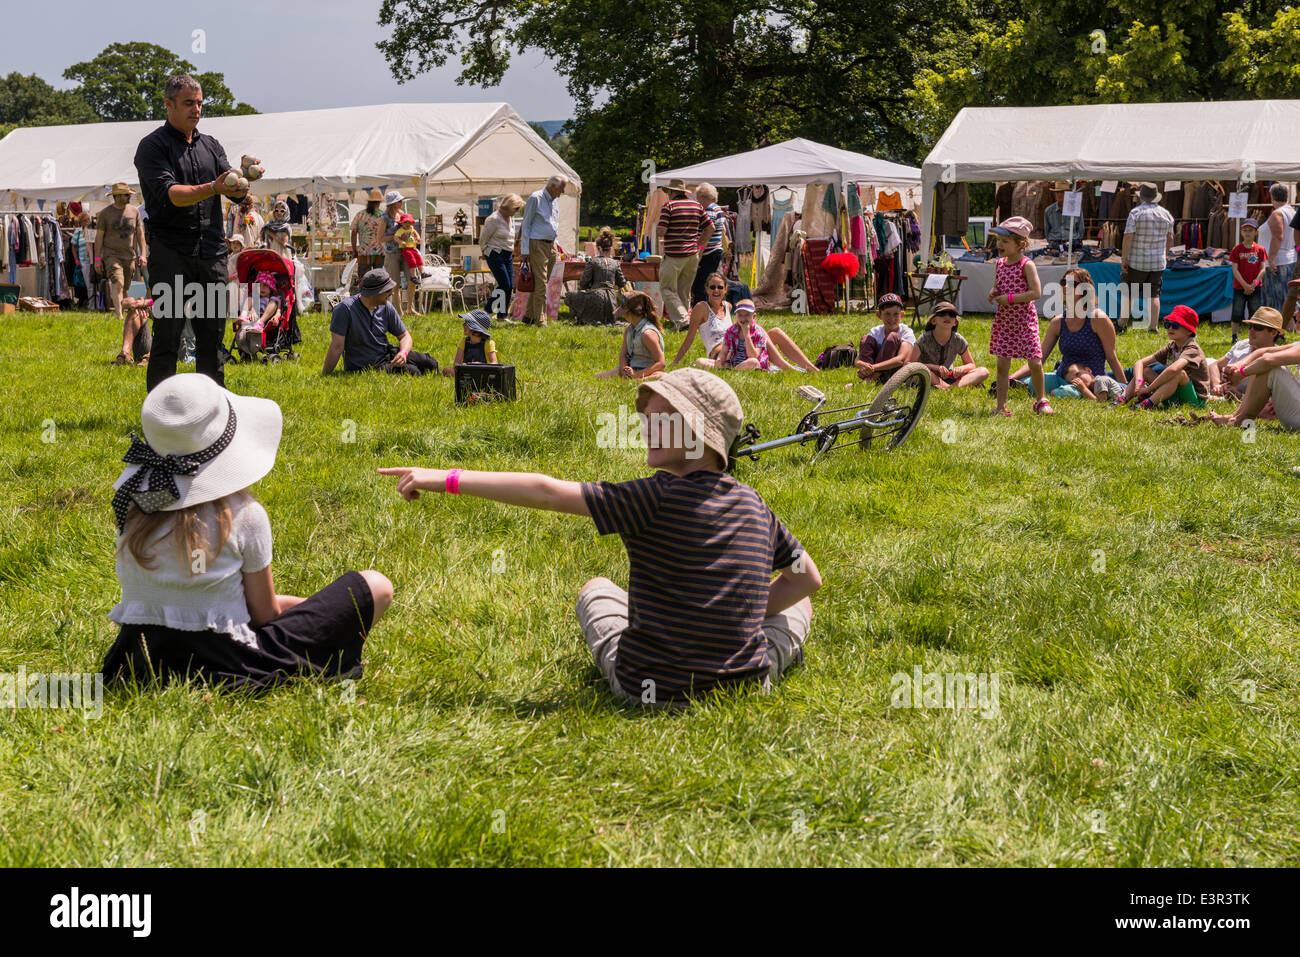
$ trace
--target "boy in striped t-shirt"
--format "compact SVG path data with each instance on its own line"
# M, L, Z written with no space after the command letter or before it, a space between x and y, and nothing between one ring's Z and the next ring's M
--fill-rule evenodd
M619 534L629 555L629 590L625 591L605 577L588 580L577 596L577 618L600 669L616 696L631 703L674 707L716 687L751 681L766 688L790 666L800 661L812 614L808 597L822 585L816 565L756 491L725 473L727 457L744 415L732 387L705 370L686 367L639 386L636 405L648 440L647 464L659 470L650 477L621 483L565 481L538 474L404 468L380 468L379 473L399 476L398 492L411 501L423 490L471 494L501 502L592 517L599 534Z

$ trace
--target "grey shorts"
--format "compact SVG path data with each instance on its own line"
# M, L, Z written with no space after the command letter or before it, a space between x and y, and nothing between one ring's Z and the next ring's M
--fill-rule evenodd
M642 701L642 688L623 690L617 679L615 669L619 639L628 625L628 594L624 589L607 580L599 580L583 590L577 599L576 610L578 621L598 667L616 697L633 704L663 707L685 707L683 703ZM809 606L800 603L782 612L765 618L762 624L769 660L769 672L761 684L766 694L772 683L791 667L802 662L804 645L811 626Z

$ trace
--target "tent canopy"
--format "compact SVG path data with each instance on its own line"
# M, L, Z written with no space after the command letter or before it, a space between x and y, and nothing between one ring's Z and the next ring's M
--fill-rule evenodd
M795 185L819 183L834 184L841 188L849 182L862 182L877 186L914 187L921 183L920 170L796 137L781 143L672 170L657 172L650 180L651 188L663 186L672 179L680 179L689 184L707 182L716 186L731 187L754 184L779 185Z
M412 198L427 176L428 196L492 196L512 192L526 194L541 187L552 174L569 178L568 203L561 201L562 234L576 241L579 178L508 103L391 104L202 119L199 129L217 138L234 166L245 153L260 158L267 175L252 185L255 195L331 190L336 192L382 186L400 189ZM162 122L151 121L17 128L0 141L0 189L21 200L101 200L110 184L121 180L138 188L134 157L138 142Z
M922 168L925 202L933 209L933 192L936 182L983 182L1058 179L1149 181L1212 179L1300 179L1300 154L1295 147L1296 130L1300 127L1300 100L1263 100L1259 101L1081 105L1077 106L978 108L962 108L925 160ZM923 219L923 249L929 249L929 216Z

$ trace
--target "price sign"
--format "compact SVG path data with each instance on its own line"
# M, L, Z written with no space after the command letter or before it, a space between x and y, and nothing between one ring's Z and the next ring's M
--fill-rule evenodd
M928 274L924 283L924 289L929 290L939 290L944 288L948 278L947 274L935 273L933 274Z
M1078 217L1082 214L1081 209L1082 195L1082 191L1069 191L1064 193L1062 208L1062 214L1067 217Z
M1243 219L1248 216L1247 206L1248 192L1234 192L1229 195L1229 210L1228 214L1229 218Z

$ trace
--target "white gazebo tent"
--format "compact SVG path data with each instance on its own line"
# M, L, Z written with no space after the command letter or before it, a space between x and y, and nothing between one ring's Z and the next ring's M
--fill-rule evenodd
M1300 100L1266 100L1260 101L1121 104L1039 107L962 108L922 165L926 215L922 219L922 251L930 253L935 184L939 182L984 182L1052 179L1150 181L1234 179L1243 184L1262 179L1290 181L1300 179L1300 156L1295 147L1295 132L1300 124Z
M783 185L834 184L842 190L846 184L853 182L869 183L875 186L906 189L920 185L920 170L800 138L790 140L751 151L718 158L690 166L655 173L650 180L651 189L660 187L673 179L681 179L689 184L708 182L716 186L736 187L754 184Z
M648 182L651 192L677 178L689 185L707 182L715 186L732 187L762 184L769 186L806 186L815 184L834 185L842 197L848 183L867 183L873 186L905 191L921 185L921 170L800 138L795 138L777 144L684 167L655 173Z
M570 249L576 247L581 180L508 103L391 104L203 119L199 129L218 138L233 166L244 153L259 157L268 172L252 186L255 195L357 191L382 186L401 190L424 208L427 198L493 196L514 192L525 195L542 187L551 175L564 175L570 182L560 202L560 243ZM7 194L5 206L67 200L106 202L106 189L119 180L139 189L133 159L139 141L161 123L153 121L17 128L0 141L0 195Z

